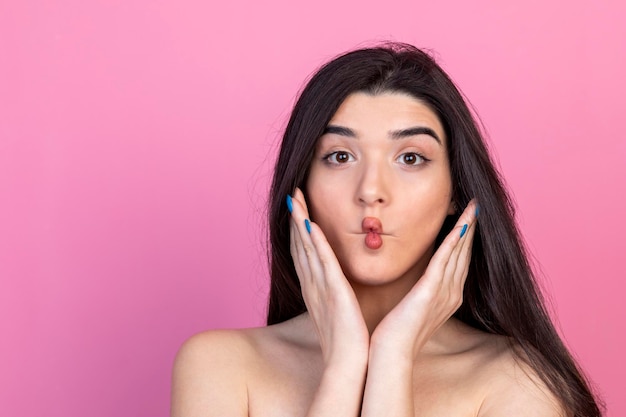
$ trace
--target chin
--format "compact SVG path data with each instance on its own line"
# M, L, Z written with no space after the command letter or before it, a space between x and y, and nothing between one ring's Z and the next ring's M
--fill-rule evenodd
M400 271L394 271L387 266L379 265L380 266L372 265L361 265L360 267L348 268L346 272L346 276L349 281L353 283L365 286L383 286L394 282L400 279L404 274Z
M349 281L362 285L375 286L380 286L407 279L416 282L422 271L420 265L428 264L432 248L410 248L409 254L403 253L403 249L398 247L397 242L386 242L380 249L375 251L365 250L361 242L357 247L352 246L347 250L339 250L338 258L345 275Z

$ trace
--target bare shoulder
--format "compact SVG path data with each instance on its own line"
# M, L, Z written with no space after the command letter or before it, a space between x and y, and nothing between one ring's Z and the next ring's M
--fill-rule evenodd
M239 330L220 330L204 332L193 336L184 343L177 354L174 364L172 378L171 416L205 416L222 415L247 416L246 371L245 364L251 353L250 343L245 331Z
M479 416L484 417L500 416L504 415L512 417L520 416L529 417L567 417L559 400L544 383L534 369L525 362L523 352L503 337L490 335L487 349L492 352L490 362L483 370L487 386L486 394L480 409Z
M256 381L266 379L268 365L277 360L271 356L279 356L281 351L289 350L294 341L288 339L294 323L289 322L279 325L246 329L206 331L193 336L183 343L175 359L172 376L171 417L189 416L200 417L223 416L249 416L250 394Z

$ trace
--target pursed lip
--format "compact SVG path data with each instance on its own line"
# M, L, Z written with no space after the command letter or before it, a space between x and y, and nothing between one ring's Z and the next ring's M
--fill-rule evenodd
M370 233L383 234L383 230L382 223L379 218L373 217L365 217L362 221L361 227L363 233Z
M360 236L364 236L371 232L367 231L365 232L351 232L348 234ZM381 236L385 236L394 237L394 235L393 234L385 233L375 233Z

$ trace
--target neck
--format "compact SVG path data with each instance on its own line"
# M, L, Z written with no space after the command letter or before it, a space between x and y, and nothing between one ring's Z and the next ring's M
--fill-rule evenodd
M421 273L417 274L408 274L404 277L385 284L377 285L370 285L352 281L351 284L361 308L362 314L369 331L370 335L387 314L400 302L413 287L418 280Z
M401 302L404 297L413 287L418 279L407 280L398 280L383 286L368 286L356 283L351 283L359 302L370 337L378 325L396 305ZM474 329L451 317L435 331L421 351L421 355L437 354L455 352L458 346L466 346L463 340L467 341L469 336L478 332Z
M378 325L392 309L401 302L404 297L408 294L425 272L435 249L433 244L420 260L401 276L394 279L387 279L385 283L374 284L354 279L348 278L354 291L361 308L362 314L370 334L370 336Z

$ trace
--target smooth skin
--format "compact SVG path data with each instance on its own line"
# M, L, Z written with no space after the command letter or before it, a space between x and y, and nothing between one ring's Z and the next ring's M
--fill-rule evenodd
M461 304L477 220L477 204L473 200L461 214L455 227L435 251L434 242L446 216L455 212L444 131L436 115L426 105L408 95L392 93L373 95L358 92L348 97L336 112L325 134L320 138L307 182L308 205L301 190L295 189L291 202L290 249L308 312L278 325L261 328L205 332L191 338L181 348L174 367L172 394L172 417L247 416L538 416L547 417L564 415L556 400L532 370L519 360L506 338L483 333L450 317ZM377 217L383 225L383 247L373 250L365 245L361 222L364 217Z

